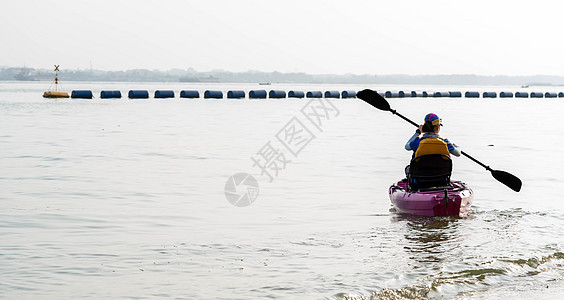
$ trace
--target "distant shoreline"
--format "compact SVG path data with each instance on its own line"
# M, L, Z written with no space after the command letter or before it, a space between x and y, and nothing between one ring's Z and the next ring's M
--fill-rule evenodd
M564 86L564 76L537 75L533 76L517 76L501 75L491 76L467 74L435 75L381 75L367 74L363 75L347 74L316 74L249 71L245 72L232 72L220 70L205 72L198 72L192 69L183 70L177 69L166 71L139 69L119 71L83 70L68 70L62 69L59 75L61 81L93 81L116 82L206 82L229 83L295 83L318 84L391 84L433 85L501 85L536 86ZM0 80L7 81L19 80L26 81L45 80L46 74L53 74L52 70L28 68L6 68L0 68Z

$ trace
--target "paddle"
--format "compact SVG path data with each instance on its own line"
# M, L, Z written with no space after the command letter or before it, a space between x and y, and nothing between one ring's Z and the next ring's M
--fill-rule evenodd
M393 114L398 116L414 126L419 127L419 125L399 113L395 110L391 108L387 100L386 100L376 92L370 89L366 89L357 93L357 97L363 100L372 106L380 110L392 112ZM462 154L486 169L486 170L490 171L493 177L500 182L504 184L513 190L519 192L522 186L521 180L515 176L507 172L498 170L494 170L474 158L463 151L461 151Z

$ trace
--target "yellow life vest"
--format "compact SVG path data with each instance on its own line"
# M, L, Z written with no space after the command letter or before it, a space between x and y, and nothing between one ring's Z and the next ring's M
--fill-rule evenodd
M450 152L449 154L447 143L441 139L434 137L427 138L421 139L418 147L415 153L414 157L418 157L423 155L434 154L441 154L450 157Z

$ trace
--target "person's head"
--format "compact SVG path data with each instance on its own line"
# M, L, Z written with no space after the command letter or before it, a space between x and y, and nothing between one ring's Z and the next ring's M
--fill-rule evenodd
M441 120L437 115L433 113L430 113L426 115L424 119L425 123L423 124L422 131L425 132L434 133L438 133L440 130L440 126L442 126Z

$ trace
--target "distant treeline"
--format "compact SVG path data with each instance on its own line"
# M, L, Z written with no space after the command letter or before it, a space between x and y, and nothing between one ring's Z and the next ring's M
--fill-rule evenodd
M507 76L455 75L372 75L368 74L362 75L347 74L343 75L269 72L252 71L242 72L232 72L219 70L206 72L198 72L192 69L183 70L179 69L174 69L167 71L140 69L121 71L79 70L68 70L62 69L59 74L60 81L105 81L128 82L214 82L237 83L310 83L321 84L325 83L334 84L399 84L422 85L549 85L564 85L564 76ZM26 68L0 68L0 80L46 80L49 76L54 77L53 70Z

